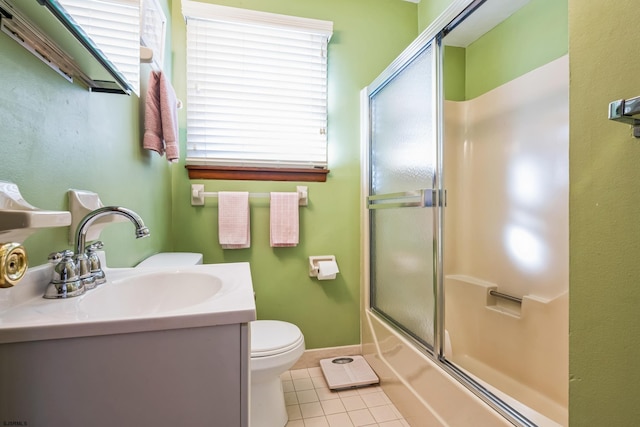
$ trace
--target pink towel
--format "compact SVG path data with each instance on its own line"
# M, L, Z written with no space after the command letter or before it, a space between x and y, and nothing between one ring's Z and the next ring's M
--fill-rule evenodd
M160 110L159 77L157 73L151 72L149 79L145 105L145 131L143 141L143 148L155 151L160 155L164 155L164 146L162 138L162 127Z
M298 212L299 206L299 197L297 193L291 192L272 192L270 195L270 247L295 247L299 242L299 216Z
M162 128L162 133L165 143L166 157L168 161L173 162L179 159L178 124L178 101L174 89L166 77L164 73L160 72L160 83L159 87L160 105Z
M179 159L178 125L177 114L178 102L173 88L166 78L165 73L152 71L149 77L148 87L145 106L145 131L143 141L143 148L155 151L162 155L166 152L166 157L168 161L173 162Z
M250 247L250 234L249 205L248 192L218 192L218 219L219 243L223 249L238 249Z

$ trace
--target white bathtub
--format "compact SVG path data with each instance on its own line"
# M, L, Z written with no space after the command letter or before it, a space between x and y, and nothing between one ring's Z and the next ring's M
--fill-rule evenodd
M523 296L522 305L489 295L490 289L497 289L496 285L473 277L461 275L450 275L445 277L445 298L448 307L455 307L455 310L447 310L445 324L449 333L453 349L452 361L458 366L491 384L503 392L562 425L567 423L568 387L568 292L551 299Z
M499 398L537 425L552 427L568 425L568 378L567 293L549 301L525 297L521 307L512 307L487 294L492 284L466 276L447 276L445 280L446 299L458 309L448 311L445 323L451 340L452 352L451 361ZM412 426L468 426L471 419L474 426L513 425L450 375L413 342L373 312L365 309L363 323L363 354L381 378L382 386ZM491 335L479 334L479 330L491 331Z

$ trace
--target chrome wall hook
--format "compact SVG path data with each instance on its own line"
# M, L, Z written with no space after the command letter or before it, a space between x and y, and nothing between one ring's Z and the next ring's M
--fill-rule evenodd
M611 102L609 105L609 120L612 120L631 125L633 129L633 136L636 138L640 138L640 119L634 118L633 116L640 113L640 97L637 97L629 99L623 99Z

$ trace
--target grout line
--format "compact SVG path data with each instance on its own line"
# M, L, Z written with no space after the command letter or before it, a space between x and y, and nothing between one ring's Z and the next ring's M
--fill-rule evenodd
M289 421L285 427L304 427L309 426L336 427L357 427L361 426L374 427L389 425L405 427L409 425L379 385L334 392L329 389L319 366L299 369L293 369L284 373L281 377L289 416Z

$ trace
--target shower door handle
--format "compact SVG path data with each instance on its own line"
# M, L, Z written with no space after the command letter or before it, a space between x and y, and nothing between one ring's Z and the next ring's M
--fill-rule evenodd
M446 190L442 191L439 198L438 193L442 190L422 189L393 193L389 193L378 195L372 195L367 197L367 209L374 209L410 207L432 207L442 205L446 205Z

